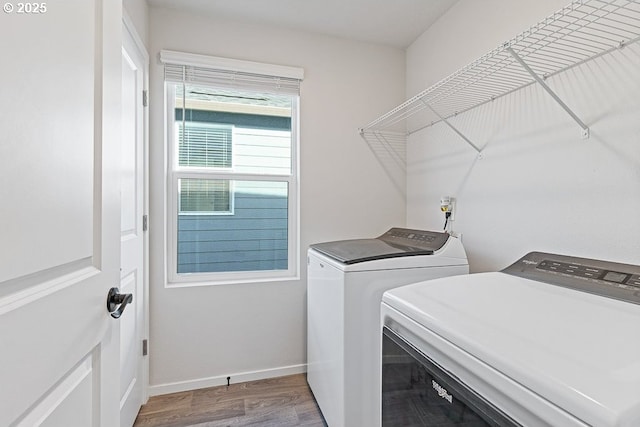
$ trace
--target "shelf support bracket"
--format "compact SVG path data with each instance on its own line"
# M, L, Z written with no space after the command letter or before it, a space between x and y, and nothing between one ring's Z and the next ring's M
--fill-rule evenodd
M589 127L576 115L544 81L541 77L534 72L531 68L510 46L506 46L506 49L514 58L541 86L575 121L582 129L582 138L584 139L589 138Z
M469 145L481 156L482 156L481 150L468 138L462 133L444 117L437 112L434 108L423 100L424 105L428 108L442 121L448 126L457 134Z

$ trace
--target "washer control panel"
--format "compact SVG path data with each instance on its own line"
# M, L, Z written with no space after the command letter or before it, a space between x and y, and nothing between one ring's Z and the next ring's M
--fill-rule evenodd
M538 252L530 252L515 263L503 270L501 272L547 283L562 286L624 301L640 304L640 266L590 259Z
M378 238L378 239L390 244L401 245L401 246L428 249L435 251L441 248L446 242L449 237L449 233L399 228L391 228L391 229Z

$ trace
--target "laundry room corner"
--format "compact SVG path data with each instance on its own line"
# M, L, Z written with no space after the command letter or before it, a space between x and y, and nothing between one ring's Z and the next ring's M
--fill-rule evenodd
M461 234L469 257L471 272L494 271L503 268L519 256L535 249L633 263L638 262L640 225L635 219L640 209L638 169L640 162L637 127L639 88L637 81L640 49L637 43L621 42L605 57L600 57L544 79L544 83L590 128L588 138L577 122L537 83L485 103L474 109L452 116L448 121L459 133L442 122L415 125L407 144L407 227L437 229L442 227L443 219L438 206L441 196L448 195L456 198L456 217L451 227ZM470 0L461 0L407 49L407 98L412 96L502 45L532 25L566 6L566 1L515 2L496 0L481 3Z

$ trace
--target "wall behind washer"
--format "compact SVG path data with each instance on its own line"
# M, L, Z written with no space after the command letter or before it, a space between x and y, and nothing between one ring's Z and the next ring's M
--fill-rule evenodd
M581 140L579 126L536 84L452 119L458 128L483 149L483 160L444 124L440 123L412 135L408 143L408 190L407 223L411 227L441 228L444 220L439 210L440 196L449 195L458 199L454 229L462 233L472 272L502 269L530 250L538 250L640 264L640 145L640 85L637 77L640 72L640 44L636 43L552 78L546 81L591 129L591 138ZM407 55L407 96L411 96L486 53L565 5L567 1L460 0L452 9L408 48Z
M397 49L240 22L233 22L171 10L152 7L150 15L151 62L150 103L150 237L151 241L150 304L150 392L155 394L225 383L229 374L233 382L305 371L306 358L306 248L312 242L374 236L394 225L403 225L406 217L405 198L394 186L357 132L358 128L390 106L402 103L405 86L405 51ZM166 49L284 65L303 67L306 75L301 87L300 197L300 279L284 282L178 288L166 288L164 259L166 186L165 170L163 73L157 58L160 49Z

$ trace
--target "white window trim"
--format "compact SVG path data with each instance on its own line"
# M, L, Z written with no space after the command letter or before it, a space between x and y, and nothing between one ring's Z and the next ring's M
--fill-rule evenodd
M264 75L302 80L304 77L304 72L303 68L263 63L219 57L166 50L161 50L160 55L160 61L164 64L172 64L207 68L230 71Z
M177 158L177 151L174 143L175 127L175 94L168 90L165 82L165 150L170 168L167 172L167 183L168 195L167 202L167 280L166 287L179 287L202 286L298 280L300 267L299 184L299 97L292 111L291 120L291 154L292 158L291 175L267 175L237 174L222 170L207 173L207 177L223 179L262 181L276 181L288 183L288 270L248 271L216 273L177 273L177 252L178 202L177 181L179 177L202 176L197 174L193 175L188 172L176 172Z

